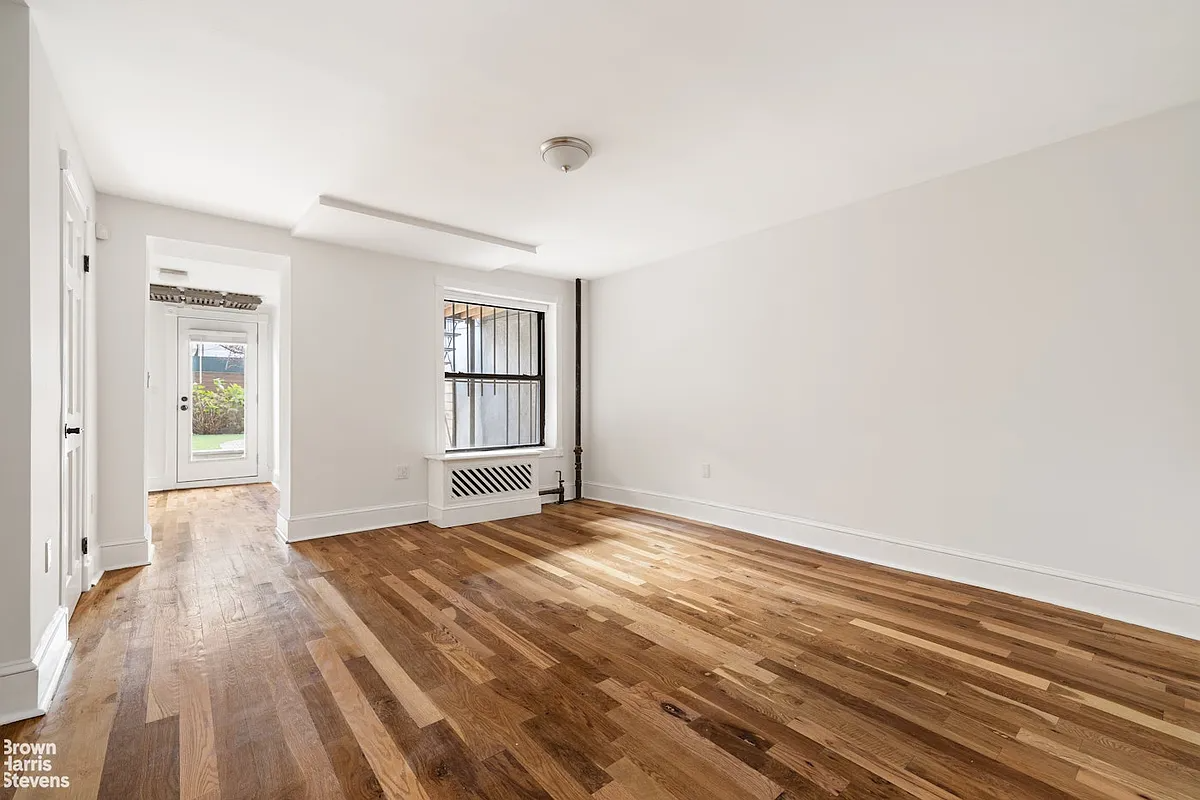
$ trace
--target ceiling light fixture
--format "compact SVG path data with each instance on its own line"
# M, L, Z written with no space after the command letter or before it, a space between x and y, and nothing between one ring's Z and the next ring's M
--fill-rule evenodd
M576 137L563 136L549 139L542 143L540 148L543 161L555 169L564 173L580 169L589 159L592 149L589 143Z

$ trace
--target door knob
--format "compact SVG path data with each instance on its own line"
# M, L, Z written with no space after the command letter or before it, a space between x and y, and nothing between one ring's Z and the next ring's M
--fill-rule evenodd
M181 405L180 408L181 411L186 411L188 410L188 406L186 405Z
M64 430L64 436L68 436L74 434L81 434L82 430L81 427L75 427L67 426Z

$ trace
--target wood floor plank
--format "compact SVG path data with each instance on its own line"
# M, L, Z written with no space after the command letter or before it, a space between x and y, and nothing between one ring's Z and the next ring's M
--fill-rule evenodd
M606 768L609 774L613 776L617 785L621 786L627 794L642 800L676 800L677 796L672 794L655 781L627 757L622 757Z
M328 640L318 639L307 644L324 679L389 800L404 798L428 798L402 753L397 748L340 658L335 647Z
M199 800L219 793L220 784L211 701L207 677L197 664L190 662L181 665L180 744L180 795L183 800Z
M984 669L1043 690L1049 689L1050 681L987 659L982 658L914 636L878 625L865 620L855 619L850 623L875 632L931 651L951 659Z
M502 640L518 653L540 668L547 668L557 663L555 659L502 623L492 614L480 608L424 570L418 569L411 572L413 576L442 596L449 603L460 610Z
M57 744L56 772L71 776L73 797L176 797L192 799L427 797L431 800L664 800L838 798L842 800L1126 800L1200 800L1200 642L984 589L880 567L678 518L591 501L545 506L542 514L446 530L424 523L283 546L274 536L276 494L270 486L240 486L153 494L149 508L157 557L150 567L109 572L81 600L69 625L74 651L48 715L0 728L0 738ZM0 800L42 796L0 788Z
M375 635L362 621L342 596L322 577L314 577L309 582L349 632L396 697L420 728L444 718L443 714L397 662Z
M691 773L693 779L721 796L757 798L763 800L777 797L783 789L765 776L753 770L692 730L686 724L695 714L686 714L648 686L626 687L609 678L599 687L621 704L609 714L639 738L668 746L675 754L677 761L674 767Z
M395 575L385 575L380 579L401 598L436 626L443 630L480 658L489 658L495 653L455 622L440 609Z

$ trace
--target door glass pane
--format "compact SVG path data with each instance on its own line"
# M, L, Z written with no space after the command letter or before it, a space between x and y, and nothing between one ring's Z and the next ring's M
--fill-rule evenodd
M192 423L191 450L193 459L243 458L245 454L245 379L246 345L242 343L228 343L192 340L190 344L192 380L192 395L191 399Z

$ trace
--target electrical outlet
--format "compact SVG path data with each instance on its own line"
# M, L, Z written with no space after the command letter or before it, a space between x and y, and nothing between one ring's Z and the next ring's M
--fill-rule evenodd
M47 539L45 543L45 572L48 573L51 571L53 555L53 543L52 539Z
M405 480L409 478L409 465L397 465L395 473L395 480Z
M711 477L711 465L707 463L703 463L701 466L701 477L706 479Z

